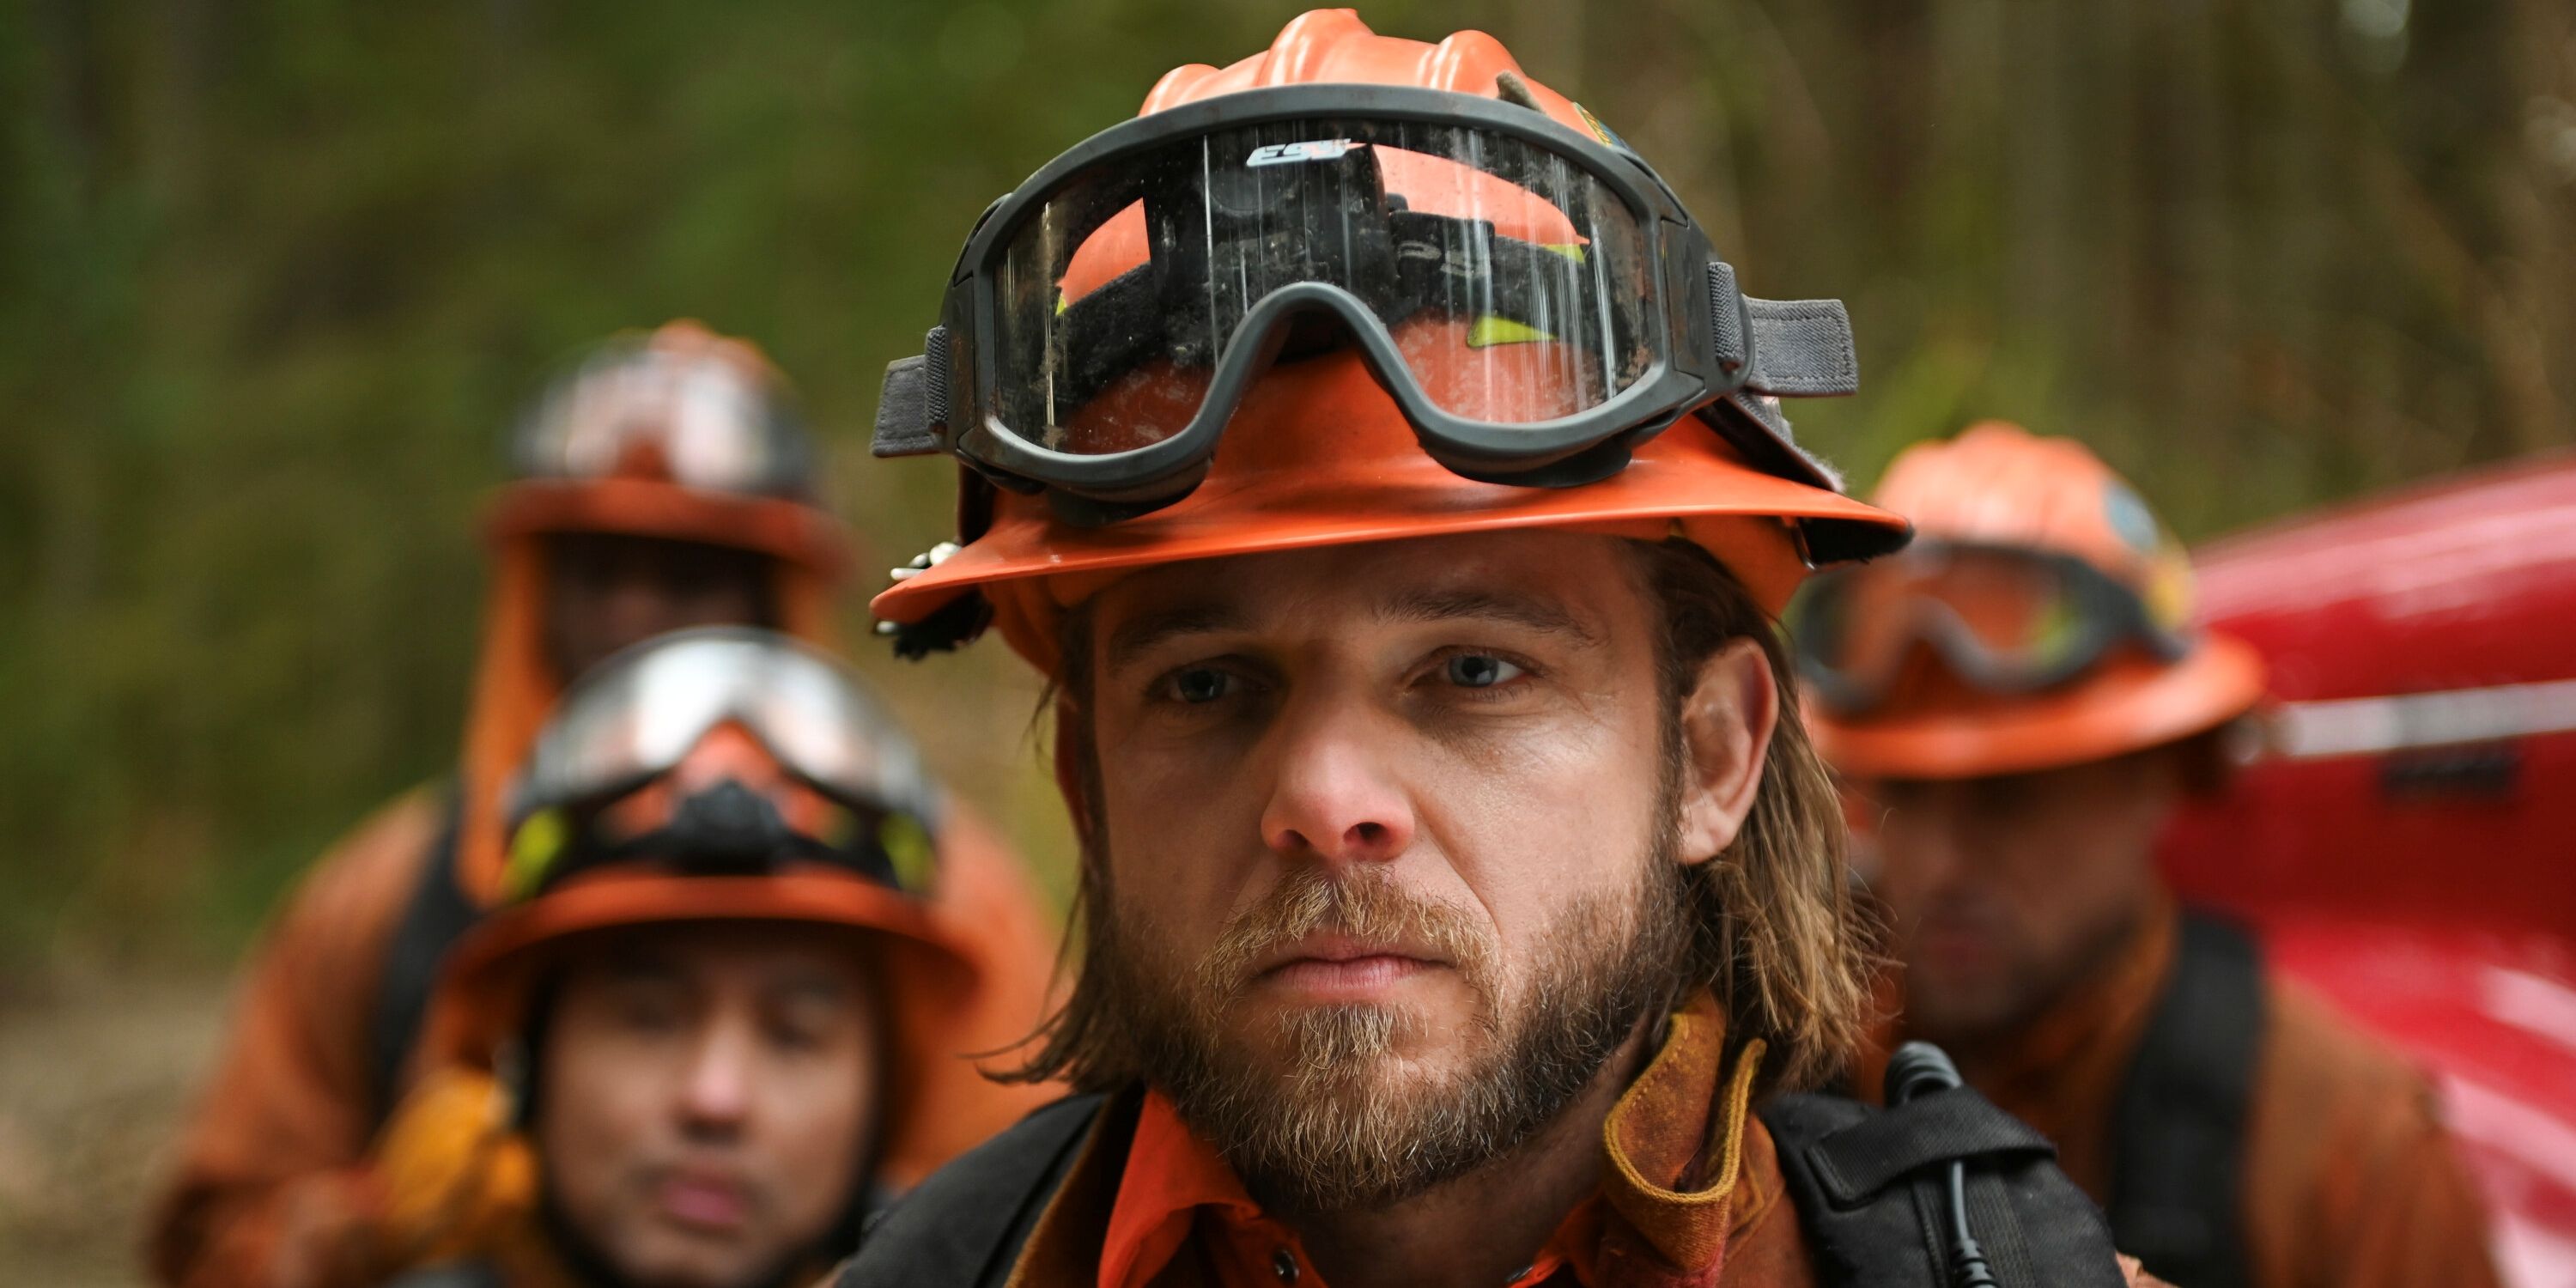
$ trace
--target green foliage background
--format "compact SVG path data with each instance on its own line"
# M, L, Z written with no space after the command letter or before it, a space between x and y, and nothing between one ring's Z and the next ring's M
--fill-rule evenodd
M480 604L473 518L512 408L551 361L605 332L687 314L759 341L798 379L838 451L838 499L890 563L944 534L947 476L932 463L870 464L862 450L882 363L916 348L957 245L981 206L1065 145L1128 114L1163 69L1259 51L1294 8L1171 1L491 0L456 6L287 0L19 0L0 9L0 980L55 960L227 952L302 863L373 804L450 762ZM1365 11L1381 32L1429 39L1469 25L1499 34L1538 78L1580 97L1666 169L1759 294L1845 296L1860 330L1867 393L1802 415L1802 432L1866 480L1900 444L1992 414L2087 438L2133 475L2187 536L2566 439L2576 382L2576 12L2553 0L1573 0L1391 1ZM1026 730L1033 687L996 647L920 669L870 664L932 733L940 763L1055 866L1064 853Z

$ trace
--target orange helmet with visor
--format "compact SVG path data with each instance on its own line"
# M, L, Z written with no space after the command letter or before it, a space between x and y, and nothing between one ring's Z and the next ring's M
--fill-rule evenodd
M515 426L509 446L516 481L502 491L489 521L494 537L544 532L621 533L753 550L831 578L846 564L848 535L820 503L816 451L786 383L755 346L684 320L601 343L552 381Z
M1892 464L1874 500L1916 521L1918 542L1899 557L1817 578L1789 612L1818 743L1839 770L1862 777L1961 778L2046 769L2144 749L2212 729L2252 709L2262 694L2262 666L2250 646L2196 627L2189 557L2135 491L2081 444L1988 421L1949 441L1911 447Z
M534 992L554 955L579 937L613 928L704 921L794 921L872 932L887 978L896 1062L888 1121L903 1149L904 1104L928 1076L905 1062L954 1060L943 1025L977 985L974 961L931 904L942 802L903 731L839 664L807 645L765 631L727 627L676 632L631 648L602 664L569 691L513 785L508 857L499 906L460 943L447 964L433 1023L433 1051L474 1064L488 1063L526 1024Z
M876 606L907 653L971 638L995 612L1015 645L1043 662L1045 603L1011 604L1007 582L1258 550L1513 526L1601 527L1659 537L1680 521L1775 605L1799 567L1880 553L1903 543L1902 523L1837 495L1834 475L1795 444L1777 399L1851 392L1857 367L1840 303L1751 300L1668 186L1631 148L1571 101L1529 81L1492 37L1465 31L1435 45L1374 35L1346 10L1300 16L1266 54L1223 69L1185 66L1164 77L1139 117L1076 146L989 208L963 250L924 354L891 367L876 430L879 455L950 453L964 464L959 560L920 569Z

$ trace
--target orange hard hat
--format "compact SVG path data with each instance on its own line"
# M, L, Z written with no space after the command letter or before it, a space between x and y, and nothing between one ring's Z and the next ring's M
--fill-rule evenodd
M842 666L808 645L753 628L706 628L657 637L605 661L568 692L514 783L509 864L499 905L450 954L434 1001L428 1048L442 1058L488 1067L526 1025L536 988L567 945L615 928L717 921L794 922L845 928L871 937L891 1010L890 1150L903 1154L908 1131L938 1132L938 1124L910 1126L906 1106L956 1053L946 1033L980 985L974 956L935 904L942 803L907 736Z
M1105 522L1075 522L1057 496L994 484L974 465L961 471L960 540L905 568L871 606L900 649L912 631L944 642L970 637L989 620L1021 655L1053 674L1061 615L1120 576L1146 566L1235 555L1482 531L1555 528L1654 540L1681 536L1716 555L1773 612L1815 564L1902 544L1903 520L1840 494L1829 471L1797 452L1770 396L1737 394L1793 463L1752 459L1761 437L1731 438L1693 417L1633 445L1622 467L1566 487L1483 481L1438 460L1388 382L1399 366L1410 398L1470 422L1546 426L1605 400L1574 386L1622 358L1577 351L1544 328L1462 310L1385 317L1385 355L1299 333L1238 393L1201 479L1184 495ZM1319 10L1292 20L1268 51L1225 68L1191 65L1167 73L1145 99L1144 116L1247 91L1302 85L1401 86L1509 101L1592 139L1616 142L1583 108L1524 77L1510 53L1484 32L1460 32L1436 44L1374 35L1350 10ZM1560 206L1476 169L1398 146L1375 147L1367 180L1408 216L1456 218L1574 263L1610 263L1615 247L1580 244ZM1207 376L1154 357L1103 380L1063 422L1048 421L1050 445L1088 452L1151 448L1208 395ZM1073 318L1148 258L1146 212L1140 204L1099 222L1042 291L1022 291L1012 302L1040 301L1038 327ZM1341 158L1355 149L1350 138L1262 146L1244 165ZM944 400L952 359L935 344L929 356ZM927 450L918 437L893 450Z
M1841 773L1860 778L1954 779L2033 771L2102 759L2165 744L2219 727L2254 709L2264 691L2261 659L2241 641L2195 629L2189 556L2133 489L2077 440L2037 436L2002 422L1984 422L1948 441L1919 444L1898 455L1872 499L1915 523L1916 544L1897 558L1820 577L1791 614L1818 746Z
M821 504L815 448L784 379L751 342L717 335L697 322L677 319L646 334L621 335L593 349L541 394L514 432L511 451L517 479L500 490L488 517L488 534L495 542L534 533L609 533L688 541L755 551L831 577L848 564L849 533Z

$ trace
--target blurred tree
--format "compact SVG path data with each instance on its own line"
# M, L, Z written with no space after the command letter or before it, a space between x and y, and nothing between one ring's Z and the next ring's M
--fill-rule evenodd
M690 314L770 346L841 446L840 499L890 563L945 533L948 474L936 463L867 464L861 448L882 361L915 349L959 240L982 205L1062 147L1126 115L1166 67L1254 53L1294 8L1153 1L490 0L470 7L299 0L32 0L0 10L0 797L0 971L62 949L195 951L230 943L306 857L379 798L449 762L478 604L473 512L513 406L552 359L608 331ZM1500 6L1401 0L1365 11L1380 31L1426 38L1482 24L1658 159L1761 293L1844 295L1858 320L1870 392L1805 414L1802 431L1865 478L1903 442L1993 414L2092 440L2194 536L2340 495L2565 440L2576 377L2576 12L2553 0L1813 0L1509 0ZM1033 688L994 649L912 670L868 662L935 735L934 756L1056 863L1063 849L1024 735Z

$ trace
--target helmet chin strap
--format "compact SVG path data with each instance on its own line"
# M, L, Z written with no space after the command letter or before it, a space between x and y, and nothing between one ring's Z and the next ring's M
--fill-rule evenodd
M865 829L845 843L835 844L804 834L787 823L773 800L730 776L681 800L669 823L637 836L608 843L592 842L584 831L545 871L536 889L539 894L581 871L618 863L650 862L688 876L763 876L777 873L788 863L812 861L852 871L891 888L902 888L901 877L880 835L873 829Z

